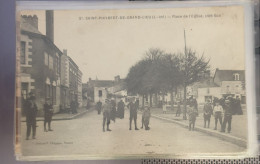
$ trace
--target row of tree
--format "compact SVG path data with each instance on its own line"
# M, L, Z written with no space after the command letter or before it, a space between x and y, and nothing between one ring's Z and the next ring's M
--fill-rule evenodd
M149 95L150 95L150 103L152 103L152 95L154 95L157 100L158 94L163 95L170 93L171 95L171 106L173 109L173 92L177 93L178 88L181 87L184 89L184 95L183 99L184 107L184 119L186 119L186 90L187 86L192 84L202 79L204 74L209 68L209 59L207 59L202 55L198 56L196 52L190 49L185 49L185 53L167 53L157 48L153 48L148 50L145 54L143 58L130 68L129 72L126 79L127 89L128 93L143 95L143 99Z

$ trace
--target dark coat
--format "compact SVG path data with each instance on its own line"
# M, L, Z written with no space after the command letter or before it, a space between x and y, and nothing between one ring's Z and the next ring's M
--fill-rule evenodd
M209 103L205 104L203 110L204 114L204 118L206 115L206 117L211 116L213 112L213 108L212 108L211 104L207 104Z
M53 113L53 106L50 104L45 103L44 106L44 117L46 121L50 121L52 117Z
M24 105L26 117L26 120L27 124L33 124L35 123L36 125L36 116L38 111L38 107L37 107L36 103L31 100L27 100L26 102L25 100L25 105Z
M128 105L128 107L130 111L130 116L138 114L137 113L137 108L136 104L135 104L132 102L131 101Z

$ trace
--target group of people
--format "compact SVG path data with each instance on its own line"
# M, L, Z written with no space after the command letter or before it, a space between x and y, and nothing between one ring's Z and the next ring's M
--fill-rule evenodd
M204 128L209 128L210 126L210 122L212 114L213 115L215 119L215 126L214 130L217 130L218 122L219 122L221 130L220 131L225 133L226 129L229 134L231 131L231 129L232 115L237 114L243 114L239 98L237 97L235 101L234 98L230 97L226 97L223 102L223 99L214 99L213 105L209 99L207 101L203 108L204 126ZM188 108L189 122L189 130L194 130L195 122L196 122L196 118L198 115L198 108L195 101L192 101L187 108ZM226 128L227 125L227 130Z
M236 99L235 99L231 97L228 97L224 99L224 102L223 99L218 100L216 99L215 98L213 104L211 104L210 100L207 100L207 102L204 106L204 110L203 108L204 114L204 126L206 129L206 123L208 123L207 127L209 128L210 122L210 118L212 114L215 118L215 126L214 130L217 130L218 121L220 123L221 131L221 132L225 132L226 130L226 126L228 123L227 132L230 133L231 131L231 129L232 115L237 114L243 114L242 109L240 102L240 100L237 96Z
M23 108L25 112L26 118L26 124L27 128L26 135L26 140L29 140L29 138L31 135L31 130L32 132L32 139L36 139L36 131L37 123L36 118L38 111L38 107L36 103L36 98L34 93L32 92L29 93L29 98L23 102ZM53 131L51 127L51 123L53 114L53 107L49 98L47 96L46 101L43 106L44 112L44 132ZM48 129L46 126L48 123Z
M115 118L118 117L121 119L125 118L124 117L124 109L126 105L125 104L122 100L122 98L118 103L116 108L116 104L115 100L111 99L107 99L106 98L104 106L100 101L96 104L96 107L99 115L100 114L102 109L103 111L103 132L107 131L111 131L110 127L109 129L110 121L111 120L113 120L115 123ZM134 121L134 128L135 130L139 130L137 126L137 114L139 107L139 103L138 101L130 100L129 104L127 105L127 109L128 107L130 113L129 122L129 130L132 130L132 121ZM142 116L142 126L141 128L145 127L145 130L149 130L150 129L149 124L151 114L150 113L150 109L148 106L148 104L146 104L143 111Z

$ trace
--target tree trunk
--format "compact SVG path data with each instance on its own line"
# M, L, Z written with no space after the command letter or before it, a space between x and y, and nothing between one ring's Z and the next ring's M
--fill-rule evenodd
M150 93L150 107L152 107L152 93Z
M142 95L142 108L144 108L144 100L145 102L144 98L145 100L145 95Z
M173 97L173 93L172 89L170 94L171 102L171 110L174 110L174 102Z
M186 91L187 93L186 88L186 84L184 84L184 105L183 118L185 121L187 118L186 114L187 112L187 107L185 106L187 105L186 101L187 103L186 98Z
M158 107L158 93L156 91L155 96L155 106Z

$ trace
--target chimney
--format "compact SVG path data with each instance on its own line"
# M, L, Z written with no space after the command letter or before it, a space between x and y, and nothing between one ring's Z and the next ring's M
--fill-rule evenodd
M46 35L53 43L54 41L54 19L53 10L46 10Z
M120 80L120 76L118 75L114 77L115 82L119 82Z
M26 16L28 15L22 15L22 18L28 23L37 29L38 29L38 17L35 15L31 16L31 15Z
M67 57L67 49L63 49L63 55L66 55Z

